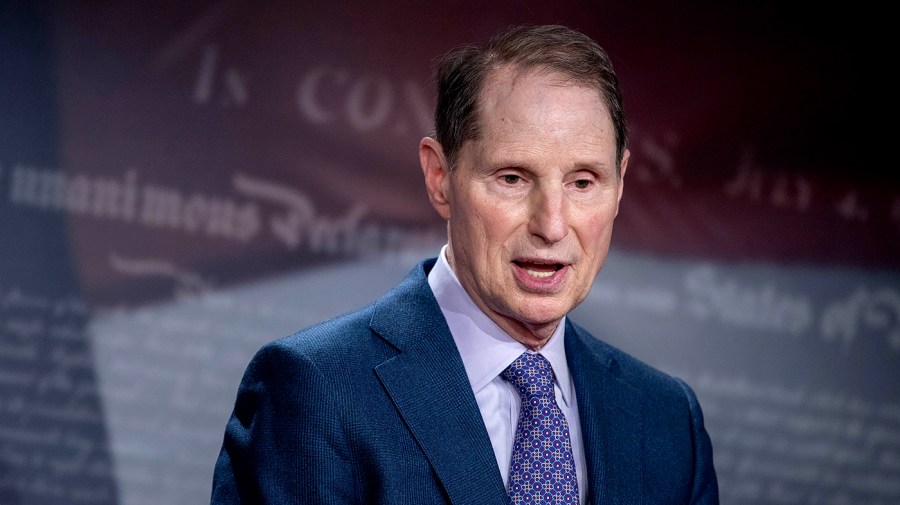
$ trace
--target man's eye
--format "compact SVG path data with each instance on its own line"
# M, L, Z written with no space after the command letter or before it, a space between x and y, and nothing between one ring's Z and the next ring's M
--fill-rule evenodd
M589 188L591 184L590 180L583 179L581 180L576 180L574 183L576 188L581 189L585 189Z
M517 175L511 174L507 174L502 176L501 177L501 178L505 183L510 185L514 185L520 182L521 181L521 177Z

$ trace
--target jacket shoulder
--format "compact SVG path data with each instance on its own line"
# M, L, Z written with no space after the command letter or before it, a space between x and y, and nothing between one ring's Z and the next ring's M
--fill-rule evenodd
M594 355L598 356L601 361L606 364L611 373L645 393L654 396L660 395L669 398L684 399L686 385L682 380L667 373L651 365L637 357L619 348L597 338L584 328L573 322L569 322L579 340L587 346ZM694 395L691 390L689 396Z
M393 288L367 306L331 318L265 344L257 352L254 361L269 356L279 356L297 363L308 363L322 371L341 373L354 366L367 370L378 363L396 355L398 342L385 337L389 334L410 334L420 330L427 315L441 315L427 282L427 273L435 262L432 258L423 261L414 267L410 273Z

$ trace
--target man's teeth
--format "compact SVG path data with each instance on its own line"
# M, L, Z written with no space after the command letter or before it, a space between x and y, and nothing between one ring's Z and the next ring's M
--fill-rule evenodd
M547 278L551 276L556 272L555 270L547 271L538 271L527 269L525 269L528 274L534 277L541 278Z

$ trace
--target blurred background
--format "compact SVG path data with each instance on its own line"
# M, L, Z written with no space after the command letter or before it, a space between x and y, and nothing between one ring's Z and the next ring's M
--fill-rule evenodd
M889 63L883 14L860 8L803 8L755 3L628 1L256 2L222 0L187 2L0 2L0 504L196 504L208 502L215 461L243 369L258 346L326 318L365 305L400 280L419 259L436 255L445 238L444 226L427 201L417 158L417 142L432 130L433 58L458 44L484 40L504 25L522 23L564 23L595 38L610 52L624 91L632 155L610 257L589 297L571 316L596 336L688 381L696 389L706 416L724 504L900 504L900 183L878 113L889 110L884 72Z

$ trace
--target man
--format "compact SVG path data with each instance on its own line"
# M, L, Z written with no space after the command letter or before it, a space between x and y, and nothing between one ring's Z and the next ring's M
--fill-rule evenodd
M467 47L453 51L440 62L435 137L421 140L419 153L429 199L448 226L448 241L438 258L423 261L398 286L367 308L329 321L263 347L247 367L216 467L212 503L385 503L434 504L574 503L713 504L719 502L710 444L698 403L690 387L597 340L565 315L584 300L607 255L628 161L625 121L616 77L606 53L585 35L561 26L520 26L497 35L485 48Z

